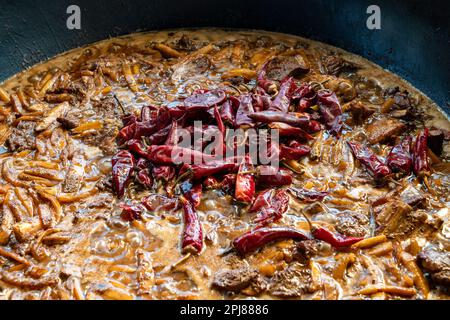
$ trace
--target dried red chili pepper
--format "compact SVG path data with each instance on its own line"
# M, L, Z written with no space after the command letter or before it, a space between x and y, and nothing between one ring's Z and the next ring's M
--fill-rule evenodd
M142 169L141 171L140 169L136 175L136 180L142 185L148 188L152 187L153 183L153 181L150 175L150 170L148 169Z
M322 227L320 227L312 226L312 228L311 232L315 239L321 240L326 242L336 248L348 247L364 239L363 237L348 237L341 235L334 234L328 230Z
M141 111L141 122L137 122L135 125L135 130L133 138L135 139L139 139L142 137L148 137L157 132L167 127L172 122L171 116L167 107L163 106L156 109L153 109L147 113Z
M235 124L234 124L236 128L241 127L253 127L255 124L251 118L250 119L249 115L254 113L254 109L252 103L252 99L250 94L244 94L239 97L240 103L236 113L235 122Z
M270 96L267 94L265 90L260 87L256 87L254 92L256 93L252 94L253 105L256 112L267 110L270 106L272 101Z
M153 184L153 180L151 177L150 170L149 161L143 158L139 158L136 163L137 174L136 175L136 179L139 183L148 188L150 188Z
M261 165L257 168L260 173L257 180L259 185L267 187L278 187L291 184L293 180L292 174L290 171L283 168L276 168L272 166Z
M200 184L194 184L190 181L187 180L180 184L180 189L186 199L191 202L194 207L195 208L196 208L200 205L202 194L202 185Z
M133 156L128 150L122 150L112 157L112 170L113 190L120 199L124 194L125 188L127 184L131 181L132 175L134 170L135 160Z
M234 126L235 122L236 112L233 106L233 103L231 99L229 99L225 102L224 102L220 109L220 115L222 119L223 122L228 124ZM233 97L233 98L237 100L237 99ZM239 100L237 103L239 104Z
M309 154L311 150L309 146L302 144L294 140L293 140L289 142L288 146L287 146L283 144L280 145L280 159L295 160L297 160L304 156Z
M226 146L224 141L226 133L226 129L221 117L218 109L217 106L214 106L214 115L217 125L217 127L221 135L221 138L219 142L220 144L218 148L219 151L221 152L215 155L222 155L226 153Z
M259 248L260 248L269 243L274 241L286 239L303 240L309 239L308 235L301 231L295 229L282 227L277 227L273 228L261 228L250 231L238 237L233 241L233 245L236 250L242 255L252 252Z
M149 145L158 145L165 144L163 143L167 140L169 133L170 133L172 128L172 124L169 124L169 125L162 129L156 132L145 138L146 143Z
M239 167L239 169L236 180L235 193L235 199L242 202L248 203L252 201L255 193L255 178L253 173L250 172L254 171L254 165L252 165L250 156L246 155L243 160Z
M189 177L194 180L198 180L215 174L227 172L234 170L238 167L235 163L230 163L222 161L215 161L213 162L209 162L206 164L202 164L194 165L184 164L180 170L179 175L183 174L187 172L190 173Z
M159 194L151 194L148 196L144 197L141 201L141 203L147 210L152 211L162 211L166 212L173 211L177 210L179 207L179 202L174 198L170 198L166 196Z
M257 82L258 86L262 88L265 91L270 94L276 91L277 87L276 83L274 81L267 79L267 74L266 69L268 62L266 62L261 68L258 73L257 76Z
M424 130L420 131L417 135L415 140L412 154L413 156L413 170L416 175L420 178L430 175L430 167L427 154L427 142L429 134L429 131L426 127Z
M217 189L220 187L220 183L217 178L211 176L204 179L203 184L203 186L207 189Z
M307 132L311 133L320 132L318 131L322 130L321 124L317 121L315 120L311 120L308 125L305 129Z
M158 116L158 110L159 108L154 106L148 105L147 106L143 106L141 109L140 120L141 122L145 122L154 121Z
M302 129L298 127L294 127L284 123L278 122L273 122L269 124L269 128L278 130L279 136L282 137L292 137L296 139L305 140L309 140L313 139L313 136L312 136L308 133Z
M178 120L182 118L186 115L187 111L187 109L183 104L183 102L177 101L173 101L167 105L168 112L172 119Z
M133 138L134 136L136 125L136 123L134 122L122 128L119 132L117 138L119 142L119 144L121 144Z
M321 114L327 127L333 135L338 135L341 129L343 124L342 115L342 110L338 100L336 96L332 91L328 90L320 90L317 94L317 103Z
M280 220L285 212L287 211L289 202L289 197L287 193L284 189L279 189L275 190L268 190L258 196L263 198L255 201L250 210L250 212L258 212L257 219L256 217L255 222L261 225L266 225L272 222L275 222Z
M391 174L390 168L381 161L375 153L368 148L367 147L355 142L347 142L355 157L357 159L361 162L372 175L375 179L379 179Z
M166 107L160 107L156 109L150 109L156 107L144 107L141 112L141 121L134 121L124 127L119 131L118 138L120 143L126 142L127 140L134 139L138 139L138 140L142 137L148 137L169 125L171 121L171 115Z
M136 155L142 157L144 157L148 155L147 149L142 142L142 141L135 139L131 139L126 142L125 146L128 150L132 152Z
M176 146L158 145L152 145L148 147L147 152L144 156L149 160L156 164L169 165L176 165L184 162L193 163L200 163L214 160L214 156L206 154L200 151L194 150L188 148L184 148Z
M119 204L122 209L121 217L123 220L130 221L137 220L141 218L142 214L145 210L145 208L142 204L138 203L134 204Z
M277 95L272 102L268 110L273 111L279 111L285 113L289 111L290 102L293 91L295 89L295 85L291 76L282 81L279 91Z
M154 166L152 170L152 176L157 180L162 180L167 182L172 180L175 177L176 171L174 167L161 165L159 166Z
M312 106L316 103L317 95L317 94L314 89L310 84L304 83L293 92L292 99L294 100L298 100L298 110L300 111L304 111Z
M296 196L302 200L309 202L322 201L324 198L326 196L330 193L326 191L319 191L300 188L291 187L291 188L287 189L294 194Z
M137 121L137 118L135 114L127 114L121 118L123 126L125 127L134 123Z
M202 227L200 222L196 211L193 204L181 195L180 199L182 204L184 216L184 228L182 238L182 250L185 254L185 252L196 253L196 254L200 253L203 247L203 234Z
M236 180L237 176L236 174L231 173L229 174L224 175L222 180L220 183L220 187L223 191L227 193L231 193L234 188L236 184Z
M286 113L279 111L272 111L269 110L265 111L255 112L249 115L250 118L256 121L266 123L276 122L280 122L288 124L294 126L305 128L309 127L310 118L309 114L305 113L297 115L292 113Z
M226 95L224 91L220 90L196 90L191 96L187 97L184 101L184 105L189 111L204 110L214 106L214 105L218 105L222 103L226 100Z
M386 158L386 162L393 172L398 172L400 171L406 173L410 173L412 165L411 152L411 146L412 140L410 136L407 136L398 144L393 147Z
M252 205L249 210L249 212L257 212L262 210L267 207L270 207L271 203L270 203L273 196L273 194L275 190L273 189L267 189L258 193Z
M171 126L170 131L165 142L164 141L164 145L169 145L169 146L173 145L177 145L179 139L177 129L178 131L178 121L174 120L173 119Z

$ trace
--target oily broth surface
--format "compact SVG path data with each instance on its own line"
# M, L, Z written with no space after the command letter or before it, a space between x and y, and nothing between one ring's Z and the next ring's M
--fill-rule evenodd
M252 266L269 278L293 264L291 252L295 244L291 241L276 242L243 259L233 254L221 256L232 239L251 228L254 215L241 213L228 197L211 190L205 194L199 209L205 235L206 249L199 255L190 257L175 267L170 267L183 258L179 248L182 220L180 212L156 212L130 223L121 220L119 202L109 191L92 190L98 181L110 170L107 164L116 147L112 143L115 134L120 127L120 110L97 112L95 105L104 98L115 94L127 112L139 113L141 107L150 104L160 105L185 97L198 88L224 88L221 73L229 69L241 67L256 69L266 57L296 47L308 58L312 70L308 77L312 80L320 79L319 55L331 50L359 66L358 76L374 79L381 88L396 86L407 89L429 116L424 121L424 125L450 130L450 124L435 104L405 81L362 58L333 47L294 36L257 31L179 30L136 34L104 41L68 52L10 78L0 86L11 93L43 81L48 73L48 80L59 70L84 77L92 84L86 97L68 103L84 123L99 123L110 131L103 137L89 138L90 132L72 133L56 125L46 132L40 134L41 150L17 152L3 155L1 161L10 163L5 170L15 177L34 161L55 163L59 171L58 182L44 192L57 198L61 206L61 217L53 219L45 231L37 217L38 209L28 219L38 229L22 241L9 242L4 246L27 258L30 263L45 272L44 276L36 277L36 281L54 277L56 285L28 285L2 280L2 298L31 299L133 299L137 298L162 299L204 299L243 298L255 295L261 298L277 298L265 293L259 295L250 290L236 295L226 295L210 287L213 276L222 269ZM319 189L325 187L335 190L327 206L330 212L313 216L313 220L326 225L333 225L336 214L344 210L371 213L370 203L391 190L390 186L375 186L364 179L353 181L363 170L356 164L343 140L324 139L320 141L321 154L320 161L301 160L308 170L306 175L296 177L295 184ZM405 276L412 277L410 271L400 264L396 254L410 246L411 238L393 241L395 251L377 258L366 251L359 252L353 265L349 266L345 279L337 279L332 275L337 264L346 259L348 253L331 250L327 255L313 258L308 268L317 271L313 279L321 289L304 293L299 299L350 299L364 297L355 294L365 283L405 286ZM150 45L174 39L183 34L191 37L201 48L211 43L218 46L207 54L214 66L204 75L174 78L169 74L183 58L165 60ZM3 172L2 185L12 187L3 194L3 206L19 201L21 209L28 210L19 196L23 191L34 205L40 200L44 203L43 212L56 210L49 197L42 200L41 189L35 185L11 183ZM66 170L74 163L65 153L83 153L84 175L78 195L68 195L61 189ZM240 41L257 42L261 38L272 39L269 47L253 48L234 61L224 44ZM308 204L291 199L290 208L280 224L307 230L308 226L300 213ZM21 279L34 279L27 266L2 257L2 271ZM44 233L67 233L69 241L51 245L41 244ZM448 220L448 194L442 193L442 197L434 200L433 214L438 212ZM414 239L422 247L439 236L444 239L448 234L415 234ZM362 126L345 131L345 139L365 133ZM83 68L86 63L98 63L103 69L102 74ZM149 191L135 191L127 194L125 199L144 197ZM432 290L428 298L446 298L440 291ZM102 138L111 142L111 149L99 148ZM132 79L128 78L123 67L119 67L124 60L129 67ZM253 64L249 61L258 51L262 57ZM387 294L374 294L368 298L392 298ZM410 298L422 298L422 292L412 284L418 293ZM440 179L446 182L449 176L438 174ZM48 252L39 257L39 248ZM34 115L36 121L40 121L42 115ZM416 180L413 185L422 188ZM371 228L370 236L376 231Z

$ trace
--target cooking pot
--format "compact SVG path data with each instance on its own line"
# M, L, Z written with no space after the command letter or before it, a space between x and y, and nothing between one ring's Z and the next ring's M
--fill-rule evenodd
M0 82L23 69L67 50L107 38L139 31L178 28L210 27L256 29L289 33L325 42L363 56L409 81L435 101L446 113L450 115L450 3L446 0L423 1L367 0L235 0L219 1L197 0L182 1L166 0L135 0L131 1L113 0L55 0L39 1L29 0L11 1L1 0L2 6L0 13ZM74 17L77 12L80 8L80 16Z

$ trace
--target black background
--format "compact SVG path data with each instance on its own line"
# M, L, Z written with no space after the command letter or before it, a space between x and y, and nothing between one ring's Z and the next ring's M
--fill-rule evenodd
M170 0L52 0L42 1L20 0L12 1L0 0L0 81L31 65L69 49L113 36L126 34L139 30L151 30L190 27L214 27L260 29L296 34L326 42L364 56L410 81L427 94L449 113L450 89L450 0L423 1L419 0L295 0L240 0L213 1L201 0L178 1ZM371 4L378 4L381 9L382 21L381 30L370 30L366 29L367 7ZM72 3L81 7L81 30L68 30L66 26L66 9Z

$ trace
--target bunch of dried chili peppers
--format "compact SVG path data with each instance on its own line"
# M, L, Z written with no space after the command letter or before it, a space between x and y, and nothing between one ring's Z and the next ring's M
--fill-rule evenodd
M427 143L429 131L427 128L419 131L414 140L411 136L406 136L398 143L394 145L388 154L385 161L381 159L368 147L356 142L347 142L353 154L364 166L367 170L375 179L379 180L388 176L392 173L397 173L410 174L412 172L421 179L430 175L430 168L427 151L428 148Z
M236 239L233 244L236 250L243 254L254 250L271 241L288 238L300 240L310 237L297 230L286 228L270 228L269 224L279 221L288 208L289 196L283 187L291 185L293 178L292 171L260 163L249 155L248 141L244 141L246 154L225 157L228 145L225 139L227 128L247 130L249 128L277 130L281 141L269 141L270 157L277 157L281 161L296 161L310 153L309 141L314 139L313 134L326 128L333 136L339 136L343 125L342 110L336 95L328 90L317 90L308 84L299 85L292 77L287 77L279 83L266 79L263 71L258 76L257 86L250 92L235 97L222 90L198 90L182 101L175 101L166 106L143 106L139 117L132 114L123 117L123 127L117 136L121 149L112 159L113 190L119 198L125 197L127 186L131 183L156 192L159 186L165 187L167 195L160 199L160 207L176 210L183 208L184 228L181 245L183 251L197 253L203 249L203 233L197 209L201 201L203 189L217 189L232 195L237 203L247 205L250 212L256 212L256 228ZM426 153L426 130L417 137L410 156L411 141L406 140L393 148L385 165L369 148L350 141L350 147L355 155L377 179L390 174L392 170L413 170L418 176L428 172ZM211 132L220 132L218 147L212 152L206 152L206 144L202 142L197 149L180 146L178 132L182 128L192 138L209 136ZM146 199L140 202L131 200L126 204L122 204L122 217L128 220L139 219L144 211L154 210L155 206ZM311 227L312 236L328 242L336 247L345 247L360 239L348 239L321 228ZM301 189L291 189L294 193L307 201L320 201L327 194ZM200 127L194 125L196 121L203 121ZM234 141L231 148L237 148L238 142ZM264 189L257 193L257 187Z

